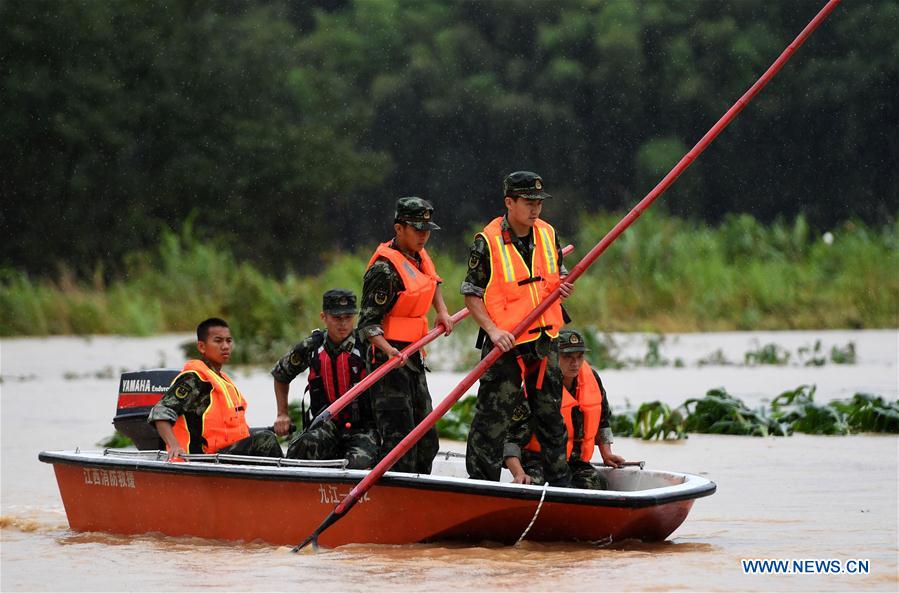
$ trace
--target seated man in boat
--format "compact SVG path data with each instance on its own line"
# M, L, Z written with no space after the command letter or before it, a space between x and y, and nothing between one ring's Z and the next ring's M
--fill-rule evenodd
M247 402L233 381L222 369L232 354L233 341L228 324L220 318L209 318L197 326L197 348L202 358L188 361L165 394L149 413L148 422L153 423L167 447L169 460L185 454L220 453L272 457L282 457L283 453L274 433L268 430L250 431L245 419Z
M363 378L366 373L361 342L353 330L356 317L356 296L349 290L334 289L324 292L321 316L327 331L314 330L311 335L296 345L276 363L272 371L278 413L274 426L275 432L280 435L287 435L291 422L287 414L289 383L302 372L309 368L307 387L312 415L316 416ZM370 469L377 457L379 442L368 393L363 393L333 418L320 424L314 429L295 434L288 447L287 457L299 459L347 459L349 469Z
M446 336L452 331L453 324L442 296L439 277L433 262L424 248L432 231L441 228L432 221L434 209L430 203L418 197L403 197L397 201L393 223L394 238L379 245L372 256L364 276L358 332L369 344L366 357L372 371L392 357L402 358L402 365L388 373L380 382L372 387L372 403L378 430L382 440L381 455L386 455L433 410L427 383L424 361L420 351L407 358L401 351L409 344L417 341L429 332L427 313L433 308L436 315L435 323L444 325ZM398 471L429 474L439 448L439 441L436 429L432 428L395 463L392 469Z
M606 483L602 476L590 462L594 451L594 446L598 446L603 461L606 465L617 467L626 460L612 452L611 447L613 440L610 426L611 412L606 392L598 374L585 359L585 354L588 350L580 333L567 329L561 331L558 342L559 360L563 381L563 398L561 410L568 434L567 449L568 461L572 474L572 487L590 489L606 489ZM544 480L544 468L540 453L540 445L534 437L531 425L533 421L524 408L518 415L522 419L514 426L504 452L506 465L512 473L514 483L542 484ZM522 449L519 443L527 443Z

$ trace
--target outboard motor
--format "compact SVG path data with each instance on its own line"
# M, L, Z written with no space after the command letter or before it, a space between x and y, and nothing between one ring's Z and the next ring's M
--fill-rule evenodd
M162 397L180 371L173 369L153 369L141 371L127 372L121 375L120 386L116 414L113 421L116 430L132 440L138 450L165 450L165 445L153 426L147 422L150 410Z

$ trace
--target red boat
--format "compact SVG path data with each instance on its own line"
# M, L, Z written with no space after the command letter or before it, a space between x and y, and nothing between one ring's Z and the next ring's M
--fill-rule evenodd
M177 371L161 369L122 374L114 426L133 439L139 450L125 450L41 452L39 459L53 465L71 529L127 534L158 533L169 535L248 541L259 540L279 545L295 545L309 535L368 471L344 469L344 460L308 461L226 455L187 455L188 462L168 463L157 433L146 420L150 408L167 388ZM516 542L528 528L526 539L540 541L610 541L634 538L649 541L663 540L683 522L696 499L715 493L716 484L699 476L634 468L602 468L611 489L602 491L511 484L511 476L504 469L505 483L469 479L459 453L441 453L435 461L432 476L388 471L347 516L323 533L318 541L325 546L359 543L403 544L432 541ZM172 514L170 500L178 500L178 512Z
M186 463L165 462L165 452L108 450L97 452L42 452L39 460L53 464L69 523L73 530L133 534L157 532L169 535L245 541L260 540L279 545L294 545L309 535L366 471L342 469L342 461L317 462L220 455L191 455ZM356 509L321 535L320 544L331 547L349 543L403 544L433 541L482 541L515 542L537 515L526 539L538 541L612 541L633 538L649 541L662 541L684 521L695 499L715 493L715 484L699 476L634 468L604 469L611 490L603 491L510 484L468 479L458 454L440 453L431 476L389 471L359 502ZM170 500L178 500L178 512L172 514Z

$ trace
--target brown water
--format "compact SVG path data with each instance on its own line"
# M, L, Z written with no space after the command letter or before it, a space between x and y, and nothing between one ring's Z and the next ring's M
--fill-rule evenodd
M484 542L481 546L438 545L387 546L355 545L294 555L286 548L150 535L131 537L69 531L51 467L36 461L41 449L95 448L95 441L110 434L118 380L105 369L180 364L176 346L184 337L165 336L149 339L96 338L0 341L2 448L2 508L0 514L0 588L4 591L223 590L427 591L538 590L575 591L622 590L706 590L899 591L897 527L899 440L894 436L754 438L694 435L685 441L665 443L618 439L614 450L630 459L645 459L650 467L702 474L719 484L715 496L698 500L684 524L664 543L621 542L610 546L524 543L516 548ZM853 386L882 385L881 394L896 397L896 332L852 332L861 360L855 367L825 367L810 379L819 382L819 394L851 391ZM871 571L868 575L744 575L740 563L742 558L869 559ZM250 399L250 424L270 424L274 409L268 377L257 369L240 380ZM618 371L617 384L639 383L648 394L670 395L671 372L639 370ZM743 393L766 393L757 386L789 379L789 369L759 369L734 369ZM675 380L700 392L723 383L707 368L680 368ZM445 393L458 375L447 373L434 375L434 393ZM810 370L796 367L794 379L807 380ZM631 390L626 394L633 404L645 399Z

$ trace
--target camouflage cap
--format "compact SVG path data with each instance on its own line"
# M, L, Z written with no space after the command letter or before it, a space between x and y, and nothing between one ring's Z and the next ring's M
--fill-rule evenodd
M543 180L538 174L527 171L517 171L507 175L503 182L503 187L504 197L523 197L529 199L537 199L542 200L552 196L544 191L544 187Z
M421 198L412 196L414 197L402 197L397 202L395 216L395 221L408 224L419 230L438 230L441 228L432 221L432 217L434 208L429 202Z
M352 291L344 289L332 289L324 292L322 307L323 312L333 315L353 315L357 313L356 304L356 297Z
M559 352L562 353L569 353L588 352L589 350L586 346L583 337L579 332L573 330L565 329L559 332L558 344Z

